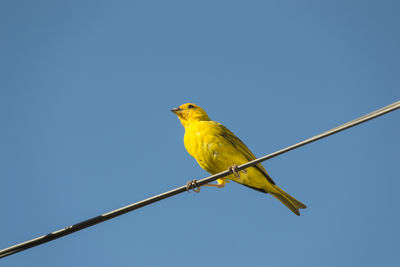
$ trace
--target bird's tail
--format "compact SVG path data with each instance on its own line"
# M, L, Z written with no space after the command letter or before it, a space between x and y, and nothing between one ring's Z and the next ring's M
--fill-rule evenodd
M272 185L275 190L270 190L270 192L269 193L276 198L286 206L293 212L297 215L299 216L300 214L299 209L305 209L306 207L306 205L305 205L291 196L283 190L276 185Z

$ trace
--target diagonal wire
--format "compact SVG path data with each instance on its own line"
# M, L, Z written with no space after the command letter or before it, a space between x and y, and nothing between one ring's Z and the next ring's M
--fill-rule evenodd
M0 250L0 258L2 258L13 254L39 245L70 234L116 217L137 209L181 193L187 191L186 186L182 186L172 190L123 207L78 223L50 233L15 245L4 249ZM288 147L238 166L238 170L242 170L292 150L334 134L370 120L400 108L400 100L389 105L334 128ZM197 181L197 185L200 186L214 181L231 174L227 169L226 171L213 175Z

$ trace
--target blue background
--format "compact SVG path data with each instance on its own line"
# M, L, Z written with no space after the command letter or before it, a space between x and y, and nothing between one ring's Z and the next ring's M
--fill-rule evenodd
M184 130L170 109L186 102L194 102L203 107L213 119L223 123L244 141L257 156L265 155L341 124L398 100L400 95L400 22L398 1L24 1L2 0L0 6L0 136L1 188L0 249L50 232L185 184L190 179L208 176L187 153L183 145ZM200 194L185 193L93 227L1 260L1 266L398 266L400 230L399 202L400 112L396 111L365 124L265 162L265 166L278 185L309 206L299 218L273 198L234 183L223 189L204 188Z

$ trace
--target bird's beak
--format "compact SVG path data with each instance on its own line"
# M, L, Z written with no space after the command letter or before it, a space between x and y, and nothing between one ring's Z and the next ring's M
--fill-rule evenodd
M171 109L171 113L172 112L176 114L183 109L180 108L178 107L176 108Z

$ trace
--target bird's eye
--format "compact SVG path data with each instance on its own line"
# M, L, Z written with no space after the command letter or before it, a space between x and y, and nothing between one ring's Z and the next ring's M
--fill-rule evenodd
M190 104L191 105L186 106L190 109L194 108L194 106Z

